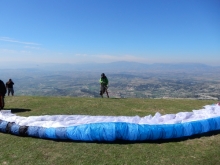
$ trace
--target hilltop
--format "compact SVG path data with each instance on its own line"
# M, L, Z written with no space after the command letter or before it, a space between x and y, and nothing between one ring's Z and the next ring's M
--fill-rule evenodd
M28 137L22 137L8 134L0 133L1 142L0 143L1 147L0 154L0 162L4 162L4 164L63 164L163 164L167 165L172 164L219 164L220 135L216 134L173 141L165 142L123 143L96 143L74 142L57 141ZM6 105L5 109L11 109L14 114L21 116L58 115L56 114L71 115L75 114L88 115L123 116L140 116L153 115L157 112L164 114L181 112L186 111L191 111L194 109L201 109L202 106L215 103L214 101L210 100L167 99L152 99L130 98L124 99L102 98L56 97L22 96L16 96L14 97L6 97Z

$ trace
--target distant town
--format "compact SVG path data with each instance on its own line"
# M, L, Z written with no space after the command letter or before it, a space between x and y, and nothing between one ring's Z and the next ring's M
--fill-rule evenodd
M195 70L187 71L175 69L175 70L147 70L145 72L127 68L127 71L114 71L105 69L105 73L109 80L109 86L108 91L111 98L155 98L153 99L162 98L176 98L199 99L205 99L220 100L220 79L219 75L220 71L212 69L200 72L201 68ZM49 70L35 69L12 69L10 70L0 69L0 79L6 82L10 77L14 82L15 95L20 96L58 96L81 97L100 97L99 93L100 87L99 82L100 74L104 71L92 70L77 70L74 71L70 70L63 70L61 71L53 69Z

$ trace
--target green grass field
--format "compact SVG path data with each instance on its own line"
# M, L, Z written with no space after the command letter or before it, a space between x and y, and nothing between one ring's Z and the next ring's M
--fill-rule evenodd
M215 165L220 164L220 134L212 134L212 135L173 141L163 142L123 143L97 143L75 142L67 142L57 141L27 137L22 137L8 134L0 133L0 164L11 165L11 164L22 165L67 165L71 164L76 165L80 164L97 165L111 164L116 165L140 165L144 164L153 165L184 165L203 165ZM90 115L135 116L133 115L145 116L150 114L153 115L158 111L162 114L175 113L185 111L191 111L195 109L200 109L205 105L216 103L216 101L208 100L166 99L137 99L133 98L129 99L85 98L63 97L45 97L11 96L5 98L5 109L11 109L14 114L21 116L46 115L65 114L70 115L77 114Z

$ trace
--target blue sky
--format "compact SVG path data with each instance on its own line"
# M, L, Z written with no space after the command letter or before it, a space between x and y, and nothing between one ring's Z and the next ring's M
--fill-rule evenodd
M91 63L89 62L104 63L118 61L129 61L145 63L180 63L185 62L202 63L212 65L220 65L220 0L21 0L17 1L7 0L0 0L0 65L11 63Z

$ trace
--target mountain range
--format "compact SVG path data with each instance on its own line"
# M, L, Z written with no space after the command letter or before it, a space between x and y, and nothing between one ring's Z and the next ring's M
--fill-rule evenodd
M162 63L146 64L134 62L119 61L121 62L103 63L99 63L77 64L73 64L53 63L31 64L9 65L11 66L5 67L4 68L5 69L21 69L38 70L59 71L87 71L92 72L90 71L99 72L219 72L220 70L220 66L212 66L204 64L198 63ZM0 65L0 69L3 69L1 66Z

